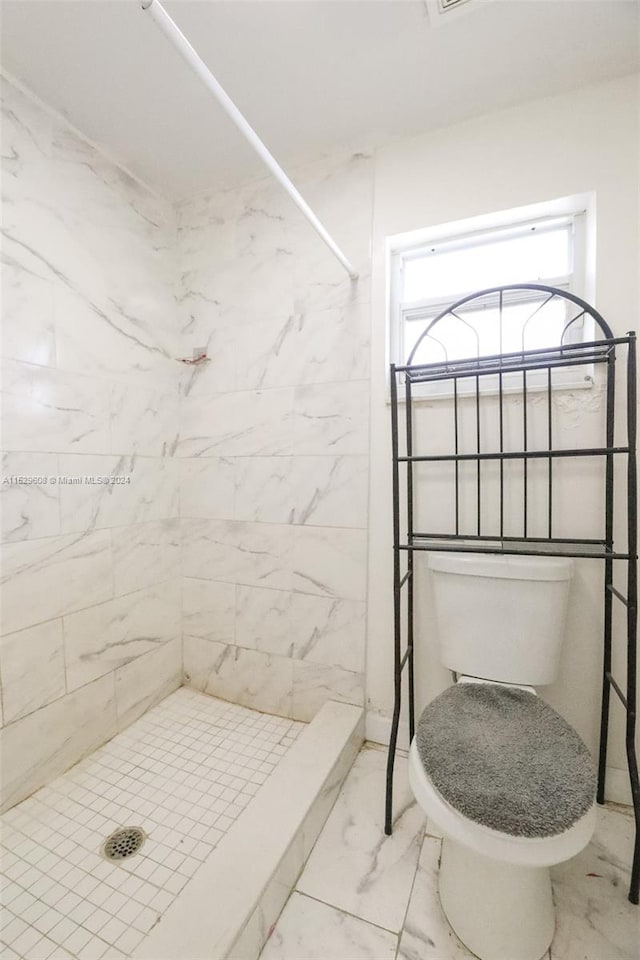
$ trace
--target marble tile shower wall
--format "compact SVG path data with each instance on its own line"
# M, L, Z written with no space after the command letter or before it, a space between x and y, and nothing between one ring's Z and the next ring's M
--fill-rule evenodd
M116 166L8 83L3 81L3 293L2 634L0 664L2 697L3 807L10 806L112 736L181 681L181 584L179 526L179 465L173 456L178 433L179 344L174 297L175 214L170 205L152 196ZM49 482L32 485L10 481L17 477L45 477ZM108 477L111 483L85 482L87 477Z
M183 639L185 680L198 689L270 712L309 721L327 698L363 703L366 577L370 315L370 243L373 175L371 159L363 154L316 161L293 172L293 179L362 274L354 286L279 186L265 180L178 206L179 304L185 349L207 346L211 362L188 373L182 385L180 435L176 451L181 470L184 595Z
M364 670L370 317L369 250L373 176L370 157L359 155L322 160L294 172L296 181L358 267L362 277L355 287L279 188L266 180L173 207L150 193L10 83L3 79L2 376L2 610L0 652L4 808L12 805L112 736L181 682L183 652L186 683L257 709L309 720L328 697L362 703ZM205 345L212 359L206 367L183 372L173 358ZM15 482L17 478L48 478L46 483Z

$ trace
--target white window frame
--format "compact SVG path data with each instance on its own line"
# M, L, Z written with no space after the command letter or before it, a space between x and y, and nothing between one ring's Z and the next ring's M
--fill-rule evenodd
M404 323L425 316L425 325L439 313L463 297L476 291L470 290L451 297L440 297L407 303L400 302L399 296L402 286L402 271L406 261L424 254L425 249L437 246L459 247L472 246L484 240L489 243L499 235L504 237L521 235L533 226L543 229L559 222L571 223L573 231L572 244L573 260L571 273L560 277L522 277L521 283L540 283L566 290L584 299L590 294L588 279L589 239L593 232L593 195L581 195L482 217L390 238L387 242L389 282L388 319L388 348L390 361L400 365L406 364L407 356L403 356ZM593 387L594 365L582 367L554 370L554 389L579 389ZM415 385L414 396L431 398L452 396L451 381L441 381L436 383ZM590 317L572 325L566 342L583 342L594 338L595 333ZM503 378L502 388L506 392L521 389L521 376L514 374ZM488 393L498 392L498 384L490 378L482 378L482 391ZM546 378L536 382L535 374L530 374L528 385L532 390L546 388Z

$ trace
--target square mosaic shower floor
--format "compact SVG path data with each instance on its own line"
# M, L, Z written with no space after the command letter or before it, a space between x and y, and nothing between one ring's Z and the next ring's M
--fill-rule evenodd
M1 819L1 870L0 957L4 960L65 960L114 960L130 956L234 822L304 728L301 723L261 713L181 688L75 767L6 813ZM128 826L139 827L148 835L141 849L129 859L109 863L101 854L102 844L115 829Z

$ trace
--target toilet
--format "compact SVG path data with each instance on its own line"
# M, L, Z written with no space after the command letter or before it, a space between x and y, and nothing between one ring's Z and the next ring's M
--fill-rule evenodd
M594 831L596 775L589 751L574 729L536 693L535 686L551 683L557 675L573 561L565 558L433 552L429 554L441 662L455 674L457 681L432 701L422 713L410 748L409 775L414 797L443 837L439 882L440 900L449 924L466 947L482 960L540 960L552 941L555 923L549 867L575 856L587 845Z

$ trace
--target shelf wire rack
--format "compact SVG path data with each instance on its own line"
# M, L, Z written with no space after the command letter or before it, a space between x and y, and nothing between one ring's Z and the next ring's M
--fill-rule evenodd
M415 734L414 646L416 637L416 558L429 551L535 556L550 555L603 561L602 620L603 643L597 802L604 804L612 690L625 711L625 747L636 827L629 900L638 904L640 879L640 791L635 743L637 684L637 392L635 332L616 337L602 316L590 304L566 290L541 284L515 284L481 290L454 303L428 323L415 344L405 365L390 365L393 500L394 662L394 704L386 777L385 833L393 832L393 774L403 696L403 673L407 672L409 741ZM580 536L563 528L562 463L595 462L602 485L598 535ZM595 444L562 444L553 399L569 390L567 376L575 374L601 390L604 410ZM447 470L450 510L436 503L436 529L425 529L418 516L429 478L421 483L416 474L425 469ZM626 676L623 682L613 676L614 600L622 606L626 648ZM455 324L460 324L475 337L476 356L450 359L444 342L452 343ZM430 419L442 421L444 406L449 420L447 448L425 453L421 445L439 431L430 427ZM551 323L544 323L536 345L536 325L553 309L555 337L549 346ZM517 448L511 448L508 428L516 411L519 420ZM615 586L613 572L626 569L626 592ZM487 326L500 351L487 353ZM614 531L626 541L620 550L614 544ZM517 330L508 327L515 315L521 318ZM518 349L503 352L516 338ZM414 362L421 352L430 362ZM626 489L614 496L621 483Z

